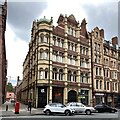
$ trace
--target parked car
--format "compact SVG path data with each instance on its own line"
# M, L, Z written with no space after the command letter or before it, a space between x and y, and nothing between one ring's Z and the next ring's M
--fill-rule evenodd
M66 106L60 103L50 103L46 105L43 111L46 115L49 115L55 113L59 113L67 115L65 116L69 116L73 114L74 114L75 110L74 109L69 107L68 105L66 108Z
M67 106L71 108L71 109L75 109L75 113L87 113L85 114L89 115L94 112L95 112L95 109L92 107L88 107L81 103L77 102L71 102L66 105Z
M104 104L99 104L94 107L95 108L97 112L109 112L113 113L117 112L117 109Z
M115 108L120 109L120 103L117 103L115 106Z

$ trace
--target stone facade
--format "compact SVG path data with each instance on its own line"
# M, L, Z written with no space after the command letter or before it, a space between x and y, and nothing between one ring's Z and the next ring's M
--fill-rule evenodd
M21 96L18 100L27 104L28 99L31 99L34 107L44 107L47 103L52 102L62 102L60 103L74 102L76 101L84 103L86 105L95 105L99 99L99 102L103 102L105 101L103 96L105 96L104 90L103 85L104 87L104 82L106 78L104 76L104 60L105 56L103 51L105 47L104 40L104 30L96 27L91 33L87 31L86 26L86 21L84 18L81 23L77 22L73 14L69 16L60 14L57 23L59 24L56 26L53 25L53 19L49 20L44 17L44 18L33 22L32 29L31 40L29 44L29 50L23 63L23 79L21 83L17 88L19 89L18 92ZM115 78L114 84L118 86L118 82ZM96 84L99 84L100 87L96 88ZM118 87L117 90L115 88L115 93L118 93ZM110 89L105 93L111 93ZM98 46L97 50L95 50L95 45ZM118 50L116 48L117 54L118 56ZM117 57L115 61L119 61ZM118 73L118 69L115 69L117 73ZM96 97L100 95L102 97ZM116 44L116 41L113 42ZM109 58L110 60L110 55ZM96 71L97 68L97 73Z
M4 103L6 99L6 95L5 97L6 93L6 85L7 79L6 77L7 73L7 65L6 54L5 39L6 22L7 10L7 3L5 2L4 4L0 4L0 104Z

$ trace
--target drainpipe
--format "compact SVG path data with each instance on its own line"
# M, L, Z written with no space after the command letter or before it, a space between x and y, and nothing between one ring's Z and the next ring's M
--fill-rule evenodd
M36 93L38 96L37 87L38 75L38 38L37 41L37 58L36 63L37 61L36 66L36 83L35 90L36 88ZM36 100L35 102L35 106L37 109L38 106L36 104ZM38 100L37 101L38 103Z
M50 101L50 31L49 33L49 73L48 86L48 104Z
M90 40L91 52L91 72L92 84L92 97L93 101L92 99L93 103L93 107L95 103L94 88L94 84L93 71L93 66L94 68L93 63L93 55L92 46L93 48L92 43L92 35L90 33Z
M30 49L28 53L29 57L28 68L28 78L27 87L28 85L27 90L27 98L26 105L28 103L29 95L29 79L30 75L29 77L30 67Z

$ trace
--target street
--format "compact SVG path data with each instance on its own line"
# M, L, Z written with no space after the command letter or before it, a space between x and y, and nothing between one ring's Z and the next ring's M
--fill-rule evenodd
M6 102L6 103L2 105L1 113L2 113L1 117L0 118L2 118L2 120L25 120L23 119L28 120L40 120L38 119L45 120L65 120L63 119L68 120L87 120L85 119L90 120L97 120L95 119L102 120L120 120L120 109L118 112L114 113L92 113L92 115L81 114L77 114L70 116L66 116L62 114L60 115L61 114L56 114L48 116L43 113L43 109L37 108L38 109L32 108L32 112L30 114L29 110L28 112L26 108L27 108L27 105L25 105L21 103L20 108L20 113L18 114L14 114L14 105L9 102ZM9 105L9 107L8 111L5 111L5 106L8 105Z
M116 113L95 113L91 115L88 115L82 114L70 116L60 115L52 115L48 116L44 115L39 115L25 116L15 116L3 117L2 120L17 120L15 119L20 120L24 120L22 119L29 120L40 120L38 119L47 120L57 120L55 119L60 120L65 120L63 119L68 120L68 119L71 120L79 120L77 119L82 120L87 120L85 119L90 120L97 120L95 119L102 120L119 120L118 117L118 112Z

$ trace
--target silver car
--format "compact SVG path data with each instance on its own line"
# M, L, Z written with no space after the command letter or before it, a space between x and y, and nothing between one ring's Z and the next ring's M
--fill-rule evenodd
M91 115L91 113L95 112L95 109L92 107L88 107L81 103L77 102L71 102L66 105L67 106L71 108L76 110L74 111L77 113L86 113L87 115Z
M49 103L51 104L47 104L44 109L43 112L47 115L49 115L55 113L59 113L64 114L68 116L69 116L73 114L74 114L75 110L72 108L68 106L66 106L60 103Z

